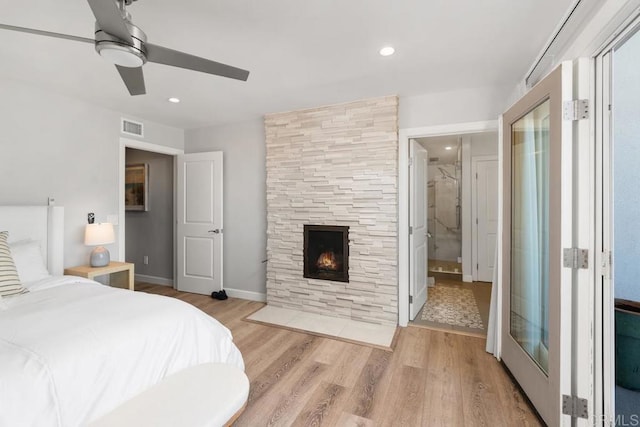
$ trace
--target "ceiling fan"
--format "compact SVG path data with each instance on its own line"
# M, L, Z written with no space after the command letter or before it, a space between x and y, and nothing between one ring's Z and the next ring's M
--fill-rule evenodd
M142 66L147 62L158 63L244 81L248 79L249 71L167 48L148 43L145 33L131 22L131 15L126 11L126 7L136 0L87 0L96 18L95 29L95 40L82 37L8 25L0 23L0 28L10 30L94 44L96 50L101 56L114 64L131 95L140 95L146 93Z

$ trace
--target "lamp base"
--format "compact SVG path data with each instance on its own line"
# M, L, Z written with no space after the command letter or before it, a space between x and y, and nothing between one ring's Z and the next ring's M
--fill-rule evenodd
M98 246L91 252L90 261L90 267L103 267L109 265L110 261L110 254L108 250L102 246Z

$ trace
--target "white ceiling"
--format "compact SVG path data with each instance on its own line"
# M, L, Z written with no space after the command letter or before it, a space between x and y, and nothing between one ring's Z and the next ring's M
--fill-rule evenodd
M182 128L202 127L257 118L265 113L310 107L388 94L411 95L465 88L514 86L524 75L573 0L429 0L182 0L141 0L128 7L134 22L146 32L149 42L201 56L250 70L249 81L242 82L151 63L144 66L147 95L130 97L115 69L96 54L92 45L8 31L0 29L0 75L79 98L124 113ZM0 23L93 38L94 16L85 0L0 0ZM396 55L384 58L377 51L388 44L395 46ZM183 101L176 105L165 102L172 95Z
M416 139L418 143L426 149L428 153L430 164L454 164L458 159L458 148L459 150L461 135L449 135L451 136L428 137ZM447 151L446 147L451 147L451 149Z

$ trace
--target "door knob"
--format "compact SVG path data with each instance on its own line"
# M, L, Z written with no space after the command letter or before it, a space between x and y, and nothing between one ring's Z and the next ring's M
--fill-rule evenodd
M218 234L222 231L219 229L215 229L214 230L210 230L207 232L211 233Z

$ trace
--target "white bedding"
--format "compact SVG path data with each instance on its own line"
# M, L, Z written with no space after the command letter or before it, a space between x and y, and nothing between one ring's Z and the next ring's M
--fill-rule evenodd
M112 288L78 277L65 276L45 280L31 285L27 294L3 299L0 308L0 426L73 426L82 425L100 416L169 375L187 367L207 362L229 363L244 369L241 354L233 343L230 331L214 319L192 306L176 299Z

